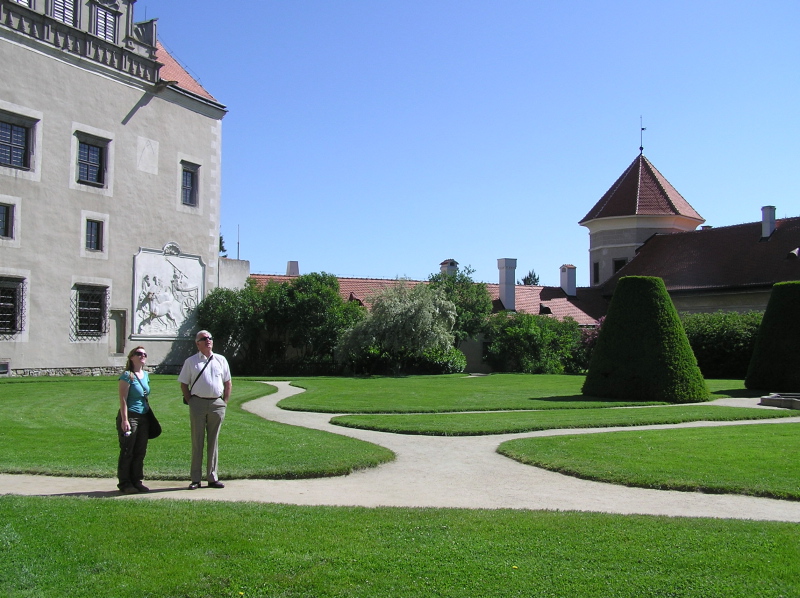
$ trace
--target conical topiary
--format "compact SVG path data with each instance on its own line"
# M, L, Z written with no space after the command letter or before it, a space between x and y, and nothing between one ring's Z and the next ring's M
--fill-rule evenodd
M782 282L774 285L757 335L745 382L746 388L774 392L800 392L800 281Z
M583 388L583 394L627 400L656 401L683 403L709 400L708 391L676 310L662 280L655 277L630 276L621 278L614 292L606 318L600 331Z

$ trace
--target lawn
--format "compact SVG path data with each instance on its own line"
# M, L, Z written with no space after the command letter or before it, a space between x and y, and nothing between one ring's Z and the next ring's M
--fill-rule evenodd
M94 596L179 598L260 597L359 598L392 597L480 598L610 596L619 598L678 597L774 598L800 595L800 535L796 524L785 523L537 511L313 507L211 502L22 497L0 497L0 578L4 597L66 598Z
M439 376L343 378L326 377L293 379L293 385L305 389L304 393L283 400L278 404L282 409L331 413L430 413L460 411L480 411L538 409L567 409L621 406L641 403L600 400L580 395L584 376L508 374L496 374L489 376L469 376L462 374Z
M306 392L283 400L278 404L282 409L331 413L423 413L539 409L568 409L663 404L655 403L604 400L581 395L584 376L509 374L494 374L490 376L469 376L462 374L443 376L374 377L364 378L321 377L293 379L293 385L304 388ZM753 396L744 388L742 380L707 380L712 399L733 396Z
M800 597L800 536L797 524L786 523L537 511L315 507L199 501L0 496L0 595L27 597L139 596L195 598L255 596L312 597L520 597L526 596L704 597ZM774 424L657 431L642 430L524 439L503 443L500 452L518 460L582 476L625 484L798 498L798 424ZM430 433L453 433L452 421L461 417L473 431L528 418L554 426L640 425L670 418L749 417L758 414L797 415L786 411L690 405L622 409L574 394L583 378L508 375L479 378L443 377L363 380L345 379L300 379L330 413L362 411L347 418L427 422ZM117 404L114 378L64 378L0 381L0 470L113 477L117 451L113 420ZM301 477L337 474L391 460L394 455L381 447L332 434L269 422L241 410L240 403L275 391L273 386L237 378L221 441L221 467L224 477ZM149 477L186 480L189 453L188 418L173 377L153 376L153 405L166 432L152 443L146 464ZM744 394L739 381L708 381L716 396ZM426 414L368 415L402 406L406 397ZM377 404L371 407L361 394L364 389ZM485 413L440 413L449 410L473 410ZM530 411L505 411L523 403Z
M0 471L7 473L26 473L115 478L119 448L115 428L115 417L119 406L116 379L110 377L7 379L0 381ZM267 421L240 408L241 403L276 392L275 387L249 380L236 380L220 437L220 477L224 479L239 478L300 478L342 475L393 460L394 454L383 447L339 435ZM182 402L178 383L173 376L151 376L151 404L163 427L163 435L150 442L145 463L145 477L151 479L188 480L191 451L188 409Z
M793 423L784 424L727 426L716 428L657 430L639 430L600 434L516 439L503 443L497 452L521 462L588 479L640 487L675 490L734 493L800 501L800 425Z
M516 433L544 430L613 427L625 427L705 421L725 421L775 419L797 416L796 411L730 407L714 405L675 405L640 408L598 408L566 409L539 411L515 411L474 413L408 414L372 414L336 416L331 419L331 423L347 427L403 434L415 434L445 436L461 436Z

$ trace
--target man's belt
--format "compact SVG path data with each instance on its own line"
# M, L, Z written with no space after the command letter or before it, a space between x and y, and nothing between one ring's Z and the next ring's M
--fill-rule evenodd
M221 398L220 396L214 397L204 397L197 395L192 395L190 396L206 400L213 400L211 401Z

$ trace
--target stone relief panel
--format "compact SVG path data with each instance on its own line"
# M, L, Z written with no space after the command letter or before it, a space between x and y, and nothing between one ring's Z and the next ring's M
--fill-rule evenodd
M134 258L134 305L132 323L134 336L151 336L172 338L188 335L190 317L194 309L203 296L204 266L200 257L182 254L178 245L170 241L160 250L142 249Z

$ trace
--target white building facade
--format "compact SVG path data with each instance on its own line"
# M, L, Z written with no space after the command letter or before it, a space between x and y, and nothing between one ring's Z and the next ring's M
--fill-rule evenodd
M0 0L0 267L0 375L113 372L124 365L127 352L136 345L145 345L152 363L169 370L194 350L192 309L219 282L219 250L221 167L221 126L226 108L189 76L157 42L156 21L134 23L134 0Z

